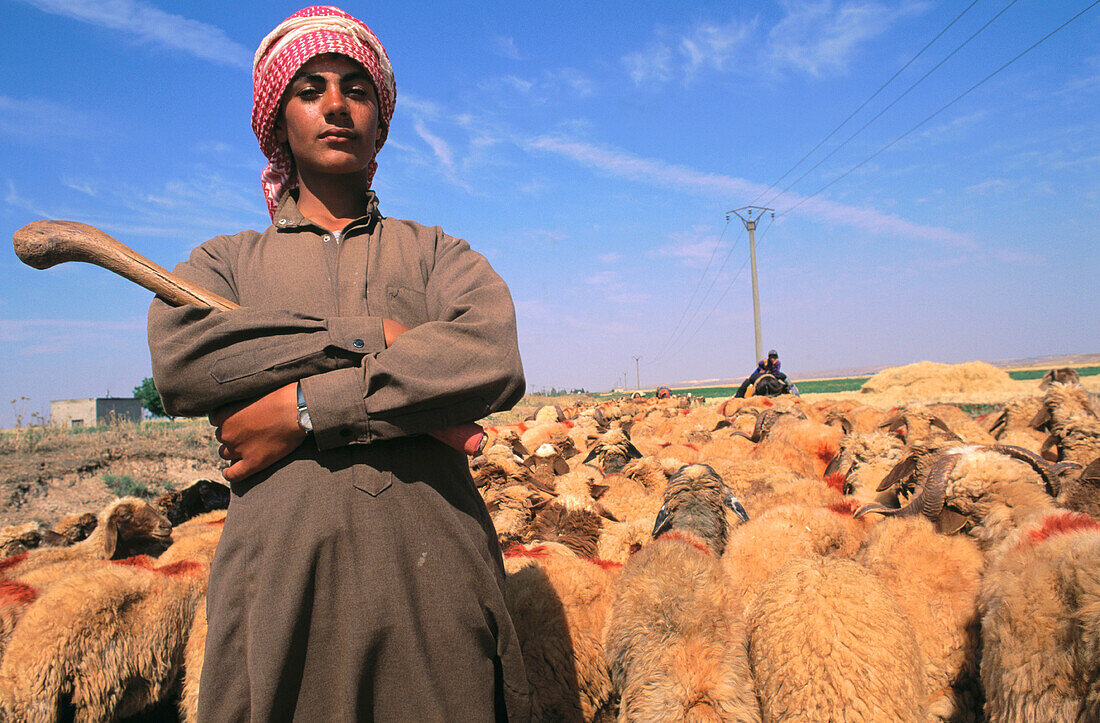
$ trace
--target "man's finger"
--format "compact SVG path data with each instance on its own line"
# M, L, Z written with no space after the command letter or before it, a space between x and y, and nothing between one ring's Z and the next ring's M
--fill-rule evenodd
M222 444L219 448L218 453L221 458L227 460L232 460L236 458L230 451L226 445Z

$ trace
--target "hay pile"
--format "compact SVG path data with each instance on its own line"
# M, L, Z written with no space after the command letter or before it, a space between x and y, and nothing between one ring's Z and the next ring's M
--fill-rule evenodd
M1008 373L987 363L977 361L958 364L945 364L926 361L884 370L871 377L861 388L861 394L888 394L906 397L935 397L943 394L1011 391L1017 388L1017 382L1010 377Z

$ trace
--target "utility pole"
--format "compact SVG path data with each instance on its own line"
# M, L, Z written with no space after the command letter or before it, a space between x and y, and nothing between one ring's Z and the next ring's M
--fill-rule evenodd
M755 343L755 359L760 360L763 356L757 274L754 233L757 223L764 212L770 212L774 220L774 209L756 206L746 206L727 212L726 217L728 222L730 214L736 214L742 221L749 233L750 256L753 300ZM756 218L753 218L753 210L757 211ZM741 211L747 211L746 215L742 216Z
M636 390L640 390L640 370L639 365L640 355L633 355L633 359L635 360L636 364Z

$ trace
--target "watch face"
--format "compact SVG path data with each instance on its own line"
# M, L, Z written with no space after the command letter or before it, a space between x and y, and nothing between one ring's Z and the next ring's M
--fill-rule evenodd
M298 410L298 416L297 420L300 427L307 432L312 432L312 423L308 411L304 408Z

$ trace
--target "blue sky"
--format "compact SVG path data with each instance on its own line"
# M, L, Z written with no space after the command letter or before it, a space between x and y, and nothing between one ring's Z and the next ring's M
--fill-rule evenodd
M756 233L764 348L775 347L794 377L837 368L930 361L950 362L1100 351L1097 232L1100 186L1100 8L1091 9L999 72L995 71L1088 6L1092 0L936 2L661 2L440 4L402 1L343 6L370 24L388 49L397 77L397 109L374 183L384 214L439 225L485 254L509 284L516 302L528 388L608 388L743 376L755 363L747 233L729 210L754 203L776 209ZM0 47L0 236L42 217L94 224L169 268L209 236L268 225L257 177L264 161L249 127L252 53L264 33L302 5L282 2L183 3L143 0L0 0L8 36ZM48 413L50 399L128 394L150 371L144 328L149 293L100 268L74 263L39 272L21 264L9 248L0 257L0 426Z

